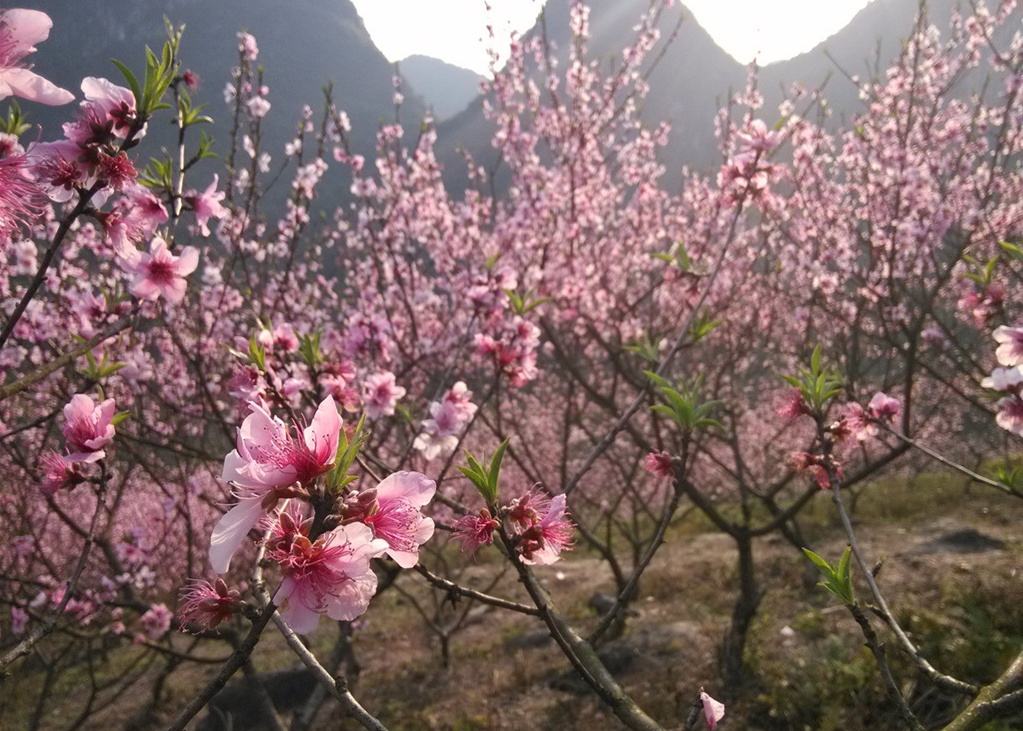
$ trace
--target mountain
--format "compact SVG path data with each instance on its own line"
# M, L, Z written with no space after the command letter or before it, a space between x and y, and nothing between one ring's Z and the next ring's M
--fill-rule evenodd
M355 151L372 158L378 124L394 119L391 78L396 71L374 45L351 0L22 0L21 4L49 12L56 22L51 37L34 58L38 71L75 92L82 75L119 76L108 60L114 56L139 69L145 43L157 48L163 34L162 16L187 25L182 57L203 79L198 99L222 125L230 119L221 93L236 59L236 32L243 28L257 36L273 107L264 122L264 141L279 161L283 144L292 137L303 104L319 109L322 85L332 80L336 102L352 119L351 143ZM683 165L711 171L719 162L714 135L714 117L730 93L744 87L747 69L719 47L687 9L675 6L663 13L658 25L663 39L674 39L650 56L658 61L648 79L650 90L641 112L648 123L671 122L671 138L661 157L668 171L663 182L670 188L678 185ZM873 0L845 27L807 53L760 69L760 85L766 100L762 115L773 120L784 88L795 81L814 88L828 78L825 93L837 121L860 110L862 104L855 89L839 69L866 77L877 59L884 68L900 52L902 41L911 32L919 0ZM480 164L493 165L497 156L491 145L492 125L483 117L478 75L427 57L413 56L400 63L407 85L401 119L407 131L416 132L429 103L441 121L438 128L438 152L449 187L456 193L465 185L464 165L458 150L466 148ZM634 35L633 29L650 0L591 0L591 56L609 66ZM569 0L547 0L545 11L547 36L563 58L569 43ZM323 206L346 200L349 182L342 171L331 169L320 190ZM71 111L27 105L27 111L52 134ZM930 21L945 28L952 8L962 0L928 0ZM171 144L174 129L161 123L150 126L150 134L163 144ZM269 197L279 201L287 191L282 180ZM228 131L223 126L213 131L223 149ZM980 79L965 79L966 89L976 89ZM539 25L527 33L541 33Z
M421 55L412 55L400 61L398 65L402 76L432 110L437 121L446 120L466 108L480 93L480 84L484 81L484 77L468 69L456 66L432 57Z
M808 89L824 85L824 93L837 121L859 111L863 106L855 86L847 78L846 73L866 80L874 77L899 56L905 39L912 33L918 10L918 0L872 0L848 24L807 52L787 60L773 63L762 68L760 72L761 87L765 93L765 106L773 112L783 96L783 89L794 82L803 83ZM956 0L927 0L927 21L946 30Z
M79 80L86 75L102 75L122 84L121 77L109 60L116 57L141 74L145 45L158 49L164 35L163 17L187 26L181 47L184 64L199 74L202 83L195 101L203 103L219 125L212 130L221 151L226 148L231 115L222 95L232 66L237 64L237 32L243 28L257 37L272 109L264 120L263 138L268 151L280 162L283 145L293 137L304 104L311 105L318 121L323 100L322 87L332 81L335 102L352 120L351 142L354 150L371 158L380 121L393 121L393 67L376 48L350 0L28 0L21 0L20 5L45 11L55 20L50 38L33 57L38 72L77 94ZM43 122L48 136L60 131L56 125L71 114L70 107L48 109L35 105L25 105L33 120ZM347 197L349 183L339 170L329 173L320 187L320 196L335 203ZM417 131L426 110L420 98L407 93L401 116L410 131ZM150 126L150 134L163 144L172 144L173 128L163 120ZM278 203L287 190L282 180L270 194ZM212 173L200 171L198 184Z
M744 88L748 69L722 50L687 9L675 7L664 13L659 21L663 56L656 48L650 59L657 62L648 79L650 88L642 109L643 119L651 125L666 121L672 125L669 143L659 156L667 170L664 182L670 189L678 184L683 166L711 171L720 161L714 134L714 117L730 93ZM759 84L766 101L761 115L773 122L785 90L795 81L813 89L827 81L824 93L832 110L834 124L863 109L855 87L842 72L872 78L875 67L886 68L900 53L904 39L912 33L919 0L873 0L842 29L807 52L791 59L767 65L759 70ZM489 169L497 160L490 142L493 127L482 115L482 101L478 98L464 111L438 127L438 143L448 185L457 191L465 185L464 165L458 150L464 149ZM591 4L590 29L590 56L609 63L633 36L632 28L648 7L648 0L594 0ZM568 23L569 0L548 0L545 9L547 36L563 60L570 38ZM928 0L928 22L945 29L956 0ZM979 89L979 73L960 81L961 94ZM681 16L682 22L669 45L663 45L672 35ZM541 32L539 24L526 35Z
M745 69L717 45L708 33L695 21L690 13L676 5L662 14L658 23L662 39L670 38L677 28L676 34L649 78L650 90L642 111L644 119L653 124L666 120L672 124L671 138L663 160L671 171L666 182L670 185L677 183L682 163L704 168L716 163L716 152L713 142L713 118L731 89L741 88L745 81ZM445 181L452 190L461 190L466 183L460 150L464 149L489 170L498 158L491 145L492 125L483 116L482 99L476 99L468 108L438 128L438 156L445 164ZM593 0L590 4L590 57L600 59L605 66L614 63L624 45L634 38L633 27L649 6L648 0ZM544 10L547 36L563 64L570 41L569 20L570 0L548 0ZM542 31L539 24L525 34L527 38Z

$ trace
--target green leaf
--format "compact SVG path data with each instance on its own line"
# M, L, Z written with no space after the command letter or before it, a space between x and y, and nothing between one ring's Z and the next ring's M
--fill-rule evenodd
M698 378L689 383L676 386L654 372L644 371L645 375L654 382L657 393L664 403L655 404L651 408L654 412L675 422L685 433L721 426L720 422L710 417L711 412L720 405L720 401L702 401L699 391L701 383Z
M509 443L508 438L501 442L492 458L488 472L488 481L496 494L499 481L502 462Z
M0 131L18 138L32 127L28 121L16 100L12 98L7 113L6 119L0 119Z
M670 388L672 383L655 372L650 370L644 370L643 373L649 380L653 382L655 386L662 388Z
M852 554L851 547L847 546L842 555L836 572L839 578L844 584L849 586L851 591L851 563L850 559Z
M1007 241L1000 241L999 246L1004 252L1015 259L1023 259L1023 247L1019 244Z
M254 336L249 339L249 355L252 362L261 372L266 370L265 351L263 347L255 336Z
M807 548L802 549L807 558L816 565L825 579L818 584L823 588L831 593L843 603L847 605L855 605L855 600L851 577L851 548L847 546L840 559L838 564L835 568L824 558Z
M829 562L821 556L808 548L803 547L802 551L806 557L820 569L822 573L824 573L829 577L834 575L834 572Z
M710 334L721 324L720 320L711 319L709 315L700 315L693 323L690 329L690 336L694 342L698 342Z
M344 430L340 431L338 447L334 465L327 474L325 482L327 488L331 493L336 494L349 484L358 478L349 472L356 463L359 453L365 442L365 415L363 414L358 421L350 439Z
M112 416L111 422L115 427L127 419L131 417L131 412L127 411L121 411Z
M799 391L804 401L813 412L820 414L824 412L828 403L842 392L843 381L836 372L826 369L823 364L823 357L821 348L818 344L813 350L810 359L810 369L803 368L795 375L783 375L782 378L791 386Z
M136 101L136 105L140 104L142 99L142 92L137 78L130 68L118 59L111 59L111 63L119 70L127 83L134 96Z
M324 361L320 349L320 332L315 332L308 335L301 335L299 339L299 353L306 365L313 369Z
M500 444L486 467L471 453L465 451L467 466L459 466L458 470L474 484L489 506L494 505L498 498L501 465L509 443L506 439Z

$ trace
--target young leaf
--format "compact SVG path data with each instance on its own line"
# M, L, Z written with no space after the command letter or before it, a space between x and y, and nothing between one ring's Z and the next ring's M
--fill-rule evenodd
M500 471L504 456L509 443L508 438L501 442L492 458L488 472L488 480L496 496L500 475Z

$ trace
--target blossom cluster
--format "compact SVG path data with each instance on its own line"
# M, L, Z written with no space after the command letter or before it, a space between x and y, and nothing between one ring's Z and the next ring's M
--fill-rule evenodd
M536 489L532 489L497 510L496 516L486 507L477 513L464 515L454 525L454 535L465 551L475 553L481 546L492 544L496 533L500 531L503 519L507 527L509 549L518 554L526 565L547 565L557 562L560 558L561 552L571 547L574 527L567 513L567 497L563 494L550 496Z
M106 399L98 404L88 394L75 394L63 410L64 422L62 429L66 447L66 453L50 451L43 455L40 462L42 476L40 487L45 494L52 495L60 490L73 487L85 479L83 466L103 460L106 456L105 448L114 440L116 429L114 422L116 407L113 399Z
M420 512L431 500L436 489L435 482L416 472L395 472L367 491L347 490L338 493L318 480L336 465L343 424L332 396L324 398L308 426L288 425L257 402L250 403L250 413L238 429L236 447L224 460L222 479L234 487L235 505L216 523L210 540L209 559L214 572L227 574L233 557L258 524L270 525L265 554L279 566L284 580L274 597L296 632L312 632L321 613L338 620L353 620L365 611L376 589L376 578L369 561L386 554L403 568L410 568L418 562L419 547L433 536L434 522ZM193 620L208 614L209 588L203 584L189 595ZM319 533L314 533L314 509L321 513Z
M1023 436L1023 372L1023 327L1000 326L994 330L993 337L998 344L995 353L999 366L980 382L983 387L996 392L1001 396L996 404L997 411L996 422L1001 428L1019 436Z
M415 440L413 445L428 460L452 454L457 447L460 435L474 416L478 407L471 400L473 395L464 382L459 381L446 391L441 400L432 402L429 406L429 417L421 422L422 430Z

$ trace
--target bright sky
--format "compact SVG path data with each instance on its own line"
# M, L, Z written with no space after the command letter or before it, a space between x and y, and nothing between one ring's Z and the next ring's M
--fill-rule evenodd
M491 20L498 38L498 48L503 48L511 32L523 33L532 26L543 3L539 0L489 0L493 8L488 15L483 0L353 0L374 42L388 59L394 61L415 54L432 56L482 74L487 74L487 22ZM721 47L744 64L756 57L763 63L785 59L806 51L845 25L869 0L685 0L684 4Z

